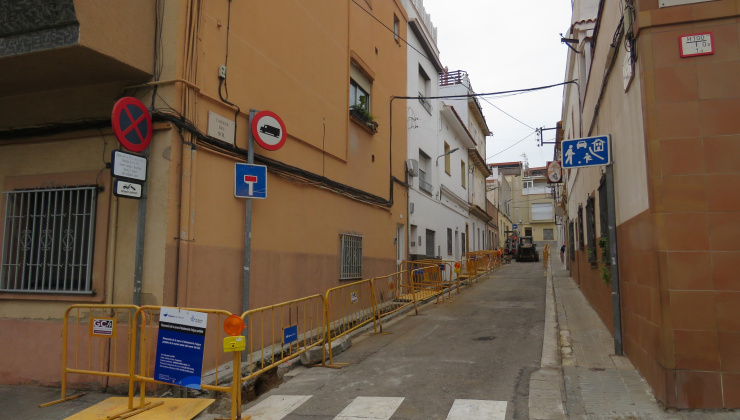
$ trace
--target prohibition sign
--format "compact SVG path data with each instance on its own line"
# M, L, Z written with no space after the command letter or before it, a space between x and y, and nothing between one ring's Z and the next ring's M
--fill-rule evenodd
M146 149L150 143L152 138L152 120L149 112L143 103L137 99L132 97L123 97L114 104L111 117L113 130L120 143L127 149L133 152L140 152Z
M281 148L286 143L287 135L285 124L279 116L273 112L269 111L260 111L253 117L251 125L251 131L256 142L263 148L270 151L275 151Z

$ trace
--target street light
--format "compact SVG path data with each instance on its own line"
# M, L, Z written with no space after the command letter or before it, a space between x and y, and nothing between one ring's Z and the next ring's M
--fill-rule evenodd
M449 155L458 150L459 150L459 148L455 148L437 157L435 162L435 166L438 166L438 162L439 158L443 157L444 156Z

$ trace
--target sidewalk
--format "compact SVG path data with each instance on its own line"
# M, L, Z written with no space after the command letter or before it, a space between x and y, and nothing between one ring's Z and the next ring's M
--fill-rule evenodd
M552 285L557 316L558 345L561 358L560 375L565 417L561 417L556 413L537 418L530 408L530 418L555 419L622 419L626 420L649 419L740 419L740 412L692 411L664 411L655 399L649 386L626 357L614 355L614 343L611 334L587 301L566 269L557 261L553 259L551 269L548 273L548 289ZM558 374L557 369L541 369L554 375ZM547 339L543 350L543 363L545 359Z

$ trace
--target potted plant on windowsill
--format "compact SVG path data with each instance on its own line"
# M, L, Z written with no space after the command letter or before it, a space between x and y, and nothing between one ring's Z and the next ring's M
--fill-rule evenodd
M367 109L364 97L360 97L360 105L354 105L350 106L349 112L352 117L356 119L359 123L365 127L373 133L378 133L378 123L374 121L374 118Z

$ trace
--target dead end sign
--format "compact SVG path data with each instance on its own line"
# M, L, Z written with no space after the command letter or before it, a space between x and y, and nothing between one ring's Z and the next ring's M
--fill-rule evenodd
M132 97L123 97L114 104L111 116L112 125L114 133L121 144L127 149L133 152L140 152L146 149L151 142L153 130L151 116L145 105L137 99Z
M260 111L253 116L251 126L251 130L254 138L257 143L266 150L275 151L281 148L286 143L287 135L285 124L279 116L273 112L269 111Z

